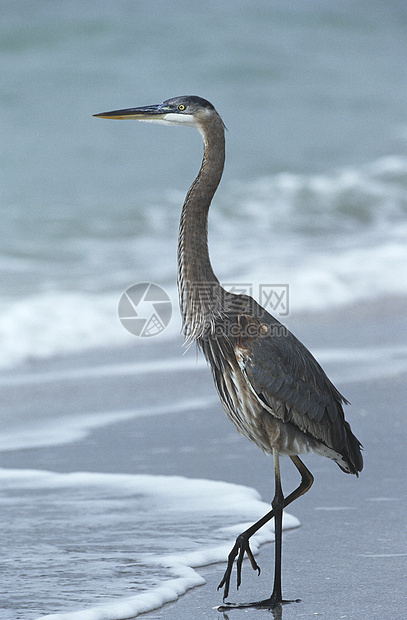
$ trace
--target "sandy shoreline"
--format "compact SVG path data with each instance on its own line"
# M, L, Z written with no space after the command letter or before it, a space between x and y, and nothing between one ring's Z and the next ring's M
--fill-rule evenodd
M404 524L406 511L405 474L406 469L405 376L392 372L390 367L385 378L341 383L338 387L353 404L346 413L353 430L365 446L365 468L359 480L344 474L330 461L311 455L305 461L315 476L315 485L309 493L292 506L290 512L301 520L302 527L285 535L283 554L283 593L288 598L302 598L301 603L284 606L284 619L321 616L327 618L401 618L405 612L404 583L407 571L407 541ZM5 389L8 397L6 409L27 406L28 395L34 416L49 408L77 411L120 410L132 405L170 403L186 397L207 399L207 406L191 410L125 420L92 430L81 439L70 444L1 452L0 467L73 471L164 474L228 481L255 487L266 501L271 500L273 491L272 461L238 434L222 413L207 368L179 374L176 382L171 374L162 373L157 381L138 382L129 374L73 382L57 381L40 387ZM402 300L386 308L376 305L290 319L290 327L311 349L394 346L406 343L406 322ZM222 601L216 587L225 569L222 564L201 569L208 584L189 592L176 602L141 617L147 618L258 618L262 612L234 611L224 615L212 609ZM180 343L160 343L138 349L92 354L32 364L35 373L49 368L63 370L74 364L78 369L100 364L150 361L181 356ZM266 597L271 589L273 570L273 546L267 545L261 549L258 559L262 572L260 578L253 574L249 565L244 566L243 584L238 595L232 589L231 600L247 601ZM288 493L297 483L297 474L288 461L283 463L283 486ZM331 364L332 372L340 374L340 368Z

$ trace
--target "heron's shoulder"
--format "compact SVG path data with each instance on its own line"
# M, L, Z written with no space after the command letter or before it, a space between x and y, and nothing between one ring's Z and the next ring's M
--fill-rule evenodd
M332 422L343 417L342 404L348 404L346 400L333 384L313 355L301 341L276 319L267 313L257 317L242 315L239 319L241 327L238 337L235 341L235 354L240 368L256 392L262 400L276 408L278 402L284 404L284 418L295 413L322 421L326 416Z
M251 317L246 321L245 317L239 320L245 323L245 330L240 330L240 337L236 342L236 353L252 381L262 388L276 389L276 384L283 383L294 386L297 392L304 390L317 393L343 403L347 402L332 383L321 366L306 346L286 327L269 315L254 319ZM247 328L252 324L251 332Z

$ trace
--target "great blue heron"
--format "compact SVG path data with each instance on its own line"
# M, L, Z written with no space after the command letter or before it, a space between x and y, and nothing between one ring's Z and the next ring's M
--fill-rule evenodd
M281 550L283 509L310 489L314 478L297 455L311 451L333 459L344 472L358 475L363 467L360 443L345 420L342 404L349 404L327 377L324 371L306 347L253 299L246 295L237 295L223 289L212 269L208 251L207 232L208 210L223 173L225 154L224 123L212 104L198 96L183 96L166 100L161 104L102 113L94 116L113 119L126 119L194 127L200 131L205 146L201 168L186 197L181 214L178 245L178 284L184 334L189 341L195 340L209 362L218 393L227 414L239 431L267 453L272 453L274 462L275 492L271 511L239 536L228 558L227 568L218 588L224 588L224 600L228 597L233 564L237 556L237 588L241 582L241 566L246 553L254 570L260 571L249 546L249 538L274 516L275 520L275 570L273 591L268 599L245 605L273 609L283 603L281 585ZM301 483L292 493L284 498L281 485L279 459L281 454L289 456L301 475Z

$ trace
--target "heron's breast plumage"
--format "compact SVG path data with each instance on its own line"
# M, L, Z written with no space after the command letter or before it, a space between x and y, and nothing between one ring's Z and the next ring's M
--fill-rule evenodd
M199 343L211 368L217 390L226 413L236 426L239 432L251 440L265 452L270 453L276 447L284 454L299 454L308 451L312 448L307 437L293 426L291 434L284 428L285 423L278 419L271 408L266 409L255 392L242 371L241 366L243 358L243 351L237 346L232 346L230 342L221 341L217 338L207 338L200 341ZM229 349L226 354L225 348Z

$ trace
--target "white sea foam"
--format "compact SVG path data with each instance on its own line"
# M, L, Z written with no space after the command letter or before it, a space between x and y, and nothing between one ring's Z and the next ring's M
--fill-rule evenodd
M290 284L290 312L306 310L322 310L356 302L394 295L407 295L407 223L407 158L396 156L381 159L359 168L341 170L325 175L303 175L286 173L265 177L249 183L236 185L233 195L234 202L233 209L234 226L230 225L229 211L225 209L221 212L212 211L214 235L222 238L219 265L229 264L231 255L235 264L229 268L240 275L242 281L254 283L254 291L259 283L277 282ZM241 253L233 252L233 247L243 248Z
M4 560L2 571L3 588L7 595L3 605L11 615L6 617L43 618L55 620L117 620L136 616L175 600L188 589L206 583L196 568L225 560L236 535L245 528L248 521L252 522L270 510L270 505L262 502L254 489L228 483L168 476L128 475L84 473L59 474L45 471L23 470L0 470L3 527L0 534ZM256 554L260 545L273 540L273 524L263 528L253 539L253 549ZM285 513L284 528L299 526L298 520ZM215 591L213 595L214 605L220 597Z
M119 321L117 308L121 293L112 293L96 295L83 292L57 292L45 293L17 300L1 301L0 306L0 366L9 367L29 358L46 358L54 355L71 353L95 347L118 346L134 342L136 337L126 331ZM160 338L171 338L180 332L180 321L175 316L169 326L160 334Z
M93 296L78 292L38 294L34 296L11 301L2 301L0 308L0 337L1 345L0 364L4 366L13 364L31 357L47 357L59 353L67 353L79 350L85 347L102 346L104 340L116 344L123 344L125 332L120 326L115 315L116 301L112 295Z

